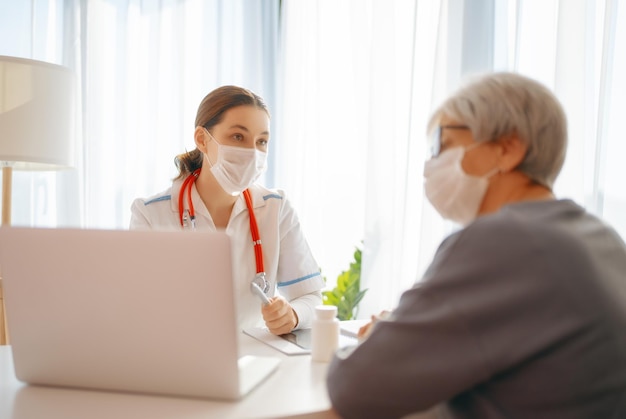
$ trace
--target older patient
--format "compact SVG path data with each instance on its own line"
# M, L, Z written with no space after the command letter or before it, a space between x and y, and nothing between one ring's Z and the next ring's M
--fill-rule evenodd
M567 140L566 119L558 101L545 87L530 79L509 72L484 76L458 91L436 110L427 129L434 134L433 155L424 168L426 195L441 215L465 226L443 241L423 279L403 295L390 320L377 322L366 341L349 352L338 353L328 371L328 390L334 407L343 418L397 417L439 405L444 417L463 418L626 418L626 249L622 240L611 228L570 200L556 200L551 189L564 161Z

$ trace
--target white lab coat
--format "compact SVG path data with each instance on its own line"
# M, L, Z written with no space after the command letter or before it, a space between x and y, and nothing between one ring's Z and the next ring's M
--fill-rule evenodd
M297 215L282 190L271 190L258 185L253 185L250 190L262 245L266 278L270 284L269 297L275 295L276 289L289 301L298 316L299 322L297 328L306 328L311 326L314 314L314 307L322 303L320 290L325 286L319 267L313 256L301 230ZM250 292L250 283L256 273L256 265L250 229L248 210L243 195L240 195L233 208L226 232L231 237L233 261L233 272L239 324L241 328L263 325L259 299ZM178 201L182 180L173 181L172 187L161 193L146 199L137 199L132 203L130 229L178 230L182 228L179 220ZM215 225L194 184L191 189L196 218L196 229L200 231L216 231ZM187 211L187 197L184 196L184 207ZM187 261L184 263L202 263L202 261ZM186 227L187 231L192 231L191 227Z

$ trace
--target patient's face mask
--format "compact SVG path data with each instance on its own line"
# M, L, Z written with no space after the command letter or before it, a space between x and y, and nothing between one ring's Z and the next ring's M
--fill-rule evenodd
M254 148L248 148L224 145L218 143L212 135L205 129L210 138L217 144L218 149L216 162L213 164L205 153L205 155L211 167L210 169L218 183L224 191L232 195L238 195L253 184L261 175L266 170L267 153Z
M496 169L484 176L471 176L464 172L461 164L465 154L469 150L482 144L476 143L466 147L453 147L441 153L438 157L430 159L425 163L424 172L425 181L424 185L427 198L443 218L451 220L464 226L473 221L476 217L489 185L489 178L499 171Z

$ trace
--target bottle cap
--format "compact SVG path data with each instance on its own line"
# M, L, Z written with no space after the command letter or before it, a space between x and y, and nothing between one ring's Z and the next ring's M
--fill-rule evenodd
M330 320L336 317L337 313L337 307L333 305L319 305L315 307L316 315L318 319Z

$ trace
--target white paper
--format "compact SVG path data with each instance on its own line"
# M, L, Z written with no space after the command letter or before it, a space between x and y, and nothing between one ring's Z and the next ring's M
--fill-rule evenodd
M271 333L267 328L259 327L251 327L253 328L244 329L243 332L248 335L261 341L288 355L293 355L310 354L310 349L305 349L294 344L282 338Z

